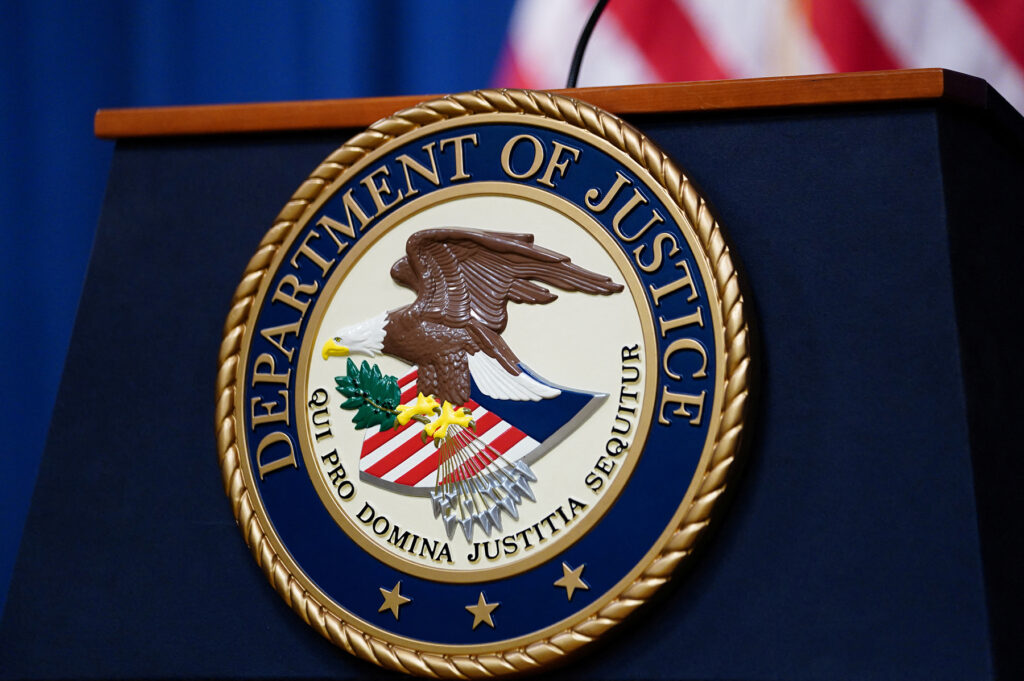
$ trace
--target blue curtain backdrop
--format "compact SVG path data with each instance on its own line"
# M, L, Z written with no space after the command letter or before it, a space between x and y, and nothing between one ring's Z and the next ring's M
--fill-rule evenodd
M442 93L489 86L501 50L513 0L461 1L391 0L276 2L157 0L146 2L4 1L0 2L0 206L2 222L2 312L0 322L3 445L0 475L0 614L6 601L7 589L43 446L101 203L113 143L93 139L92 122L96 108ZM118 319L112 314L109 340L116 343Z

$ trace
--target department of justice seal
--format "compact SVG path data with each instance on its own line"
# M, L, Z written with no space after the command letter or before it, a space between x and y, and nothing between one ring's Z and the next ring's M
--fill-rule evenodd
M275 589L315 630L349 652L388 668L426 676L479 677L536 669L598 638L652 596L694 548L733 472L747 408L751 368L749 332L736 268L720 229L686 176L642 134L609 113L565 97L529 91L482 91L431 101L378 122L331 154L297 190L261 243L239 286L226 324L218 377L217 436L224 483L244 538Z

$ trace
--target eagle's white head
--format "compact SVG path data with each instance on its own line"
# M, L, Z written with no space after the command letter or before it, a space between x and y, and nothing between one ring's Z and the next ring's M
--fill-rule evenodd
M381 352L385 335L386 311L377 316L356 324L341 328L324 345L322 349L322 356L325 360L331 356L346 356L352 354L361 354L375 356Z

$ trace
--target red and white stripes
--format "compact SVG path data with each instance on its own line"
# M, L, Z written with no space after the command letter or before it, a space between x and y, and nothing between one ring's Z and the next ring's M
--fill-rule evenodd
M406 426L395 429L368 429L364 436L360 459L360 472L364 476L398 485L431 489L439 482L437 478L440 465L439 451L429 441L424 443L420 436L424 426L420 423L411 420ZM537 447L538 442L474 401L470 401L465 405L472 410L476 426L474 437L490 447L446 474L451 480L471 477L474 472L482 469L500 455L505 462L513 463ZM398 380L403 404L414 402L417 395L417 371L414 369Z
M591 39L580 73L580 86L771 76L939 66L984 78L1019 109L1024 109L1024 2L1017 0L654 0L611 0ZM513 14L505 55L494 85L504 87L554 88L564 86L575 42L594 4L593 0L520 0Z

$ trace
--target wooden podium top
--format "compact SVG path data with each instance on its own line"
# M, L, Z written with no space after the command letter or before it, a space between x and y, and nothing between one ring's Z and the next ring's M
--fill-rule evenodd
M985 80L942 69L907 70L627 86L566 89L555 91L578 98L619 115L676 112L696 112L820 105L944 100L987 109L990 90ZM433 97L425 95L354 99L98 110L95 117L95 135L102 139L137 137L310 130L366 127L381 118Z

